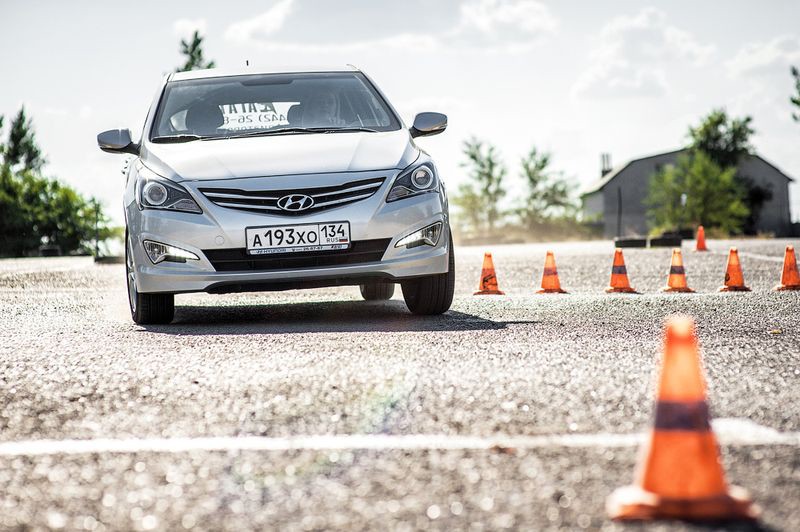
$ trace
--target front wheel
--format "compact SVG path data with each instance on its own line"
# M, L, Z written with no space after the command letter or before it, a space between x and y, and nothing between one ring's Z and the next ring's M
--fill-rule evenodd
M151 294L138 292L134 273L135 269L131 244L126 230L125 240L126 244L125 250L126 254L126 271L129 305L133 321L137 324L167 324L171 322L174 316L174 294Z
M408 309L413 313L419 315L435 315L444 313L450 308L453 299L455 283L455 265L453 244L451 239L448 260L448 272L405 281L401 283L403 296Z
M394 293L395 285L392 283L369 283L360 285L360 291L364 300L369 301L373 301L390 300Z

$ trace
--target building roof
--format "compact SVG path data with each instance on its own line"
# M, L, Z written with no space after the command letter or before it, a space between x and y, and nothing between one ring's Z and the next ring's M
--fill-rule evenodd
M178 72L171 75L169 81L175 81L219 77L258 74L277 74L300 73L343 72L357 72L360 70L352 65L346 65L324 66L317 65L313 66L293 65L295 66L273 66L268 68L256 66L242 66L238 68L191 70L193 71Z
M645 160L668 155L676 155L688 151L688 147L638 158L629 161L623 165L615 168L595 182L590 185L583 191L582 195L588 195L602 190L607 184L613 180L620 174L633 164ZM773 164L756 153L750 156L760 160L774 169L788 181L791 182L795 180Z
M628 167L637 162L666 155L677 154L686 151L686 147L681 149L675 150L633 159L625 163L624 165L616 167L604 176L590 185L584 190L583 194L590 194L601 190L618 175L627 169Z

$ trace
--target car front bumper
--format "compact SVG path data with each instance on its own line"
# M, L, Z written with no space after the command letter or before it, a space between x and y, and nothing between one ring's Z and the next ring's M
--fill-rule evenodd
M203 215L151 210L139 210L134 203L128 205L128 223L134 259L137 288L141 293L229 292L271 290L337 285L358 284L368 281L396 282L405 279L448 272L448 251L451 245L447 213L439 193L429 193L386 204L380 194L363 202L306 217L291 219L291 223L320 223L326 221L349 221L352 242L382 239L389 242L380 260L333 266L301 267L261 270L257 267L239 271L218 271L205 252L210 250L244 252L246 227L286 224L286 218L226 210L209 203L202 204ZM145 253L142 243L146 239L181 248L198 256L200 260L188 260L184 263L168 262L153 264ZM443 229L436 246L395 247L395 243L407 235L436 222L443 222Z

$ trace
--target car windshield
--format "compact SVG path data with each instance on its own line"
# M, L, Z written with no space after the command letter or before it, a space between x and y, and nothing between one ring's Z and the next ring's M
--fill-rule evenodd
M171 142L242 135L279 134L285 129L286 134L308 131L392 131L401 128L398 119L372 85L362 74L354 72L338 73L270 74L246 75L175 81L168 83L162 96L150 136L151 141Z

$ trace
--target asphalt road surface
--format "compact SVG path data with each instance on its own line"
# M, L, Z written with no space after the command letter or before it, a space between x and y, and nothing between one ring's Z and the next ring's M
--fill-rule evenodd
M761 528L800 531L800 294L770 291L779 279L785 241L737 241L750 293L719 294L729 242L709 241L712 253L698 254L685 242L684 255L689 284L697 294L662 294L670 250L625 250L631 282L643 295L605 295L614 248L610 242L492 247L503 296L474 297L484 249L458 248L456 297L451 311L439 317L415 317L407 313L398 291L391 302L366 303L353 287L267 294L178 296L176 320L171 326L135 326L128 317L122 265L95 265L87 258L0 260L0 529L177 530L439 529L444 530L641 529L609 522L603 504L610 491L632 480L638 445L651 424L654 385L664 317L683 312L697 319L712 409L729 481L749 489L763 511ZM547 248L554 249L565 295L535 295ZM648 524L647 529L696 528L689 523ZM721 523L718 529L749 529L744 525Z

